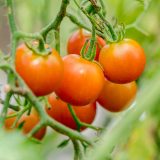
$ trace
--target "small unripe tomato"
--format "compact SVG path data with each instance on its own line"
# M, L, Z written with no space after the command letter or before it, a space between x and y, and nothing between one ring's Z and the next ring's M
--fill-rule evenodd
M137 86L135 81L129 83L123 84L119 84L113 83L109 81L106 78L104 87L97 100L101 106L109 111L114 112L118 112L123 110L127 108L134 98L136 94L137 90Z
M39 120L40 120L38 115L36 111L33 112L33 111L29 114L31 115L27 115L27 113L23 114L22 116L19 120L16 126L17 127L22 123L24 122L22 129L23 133L26 134L30 132L39 122ZM9 118L5 120L5 127L7 130L11 130L11 128L13 124L16 119L16 117L11 117L13 118ZM44 127L40 129L33 137L40 140L43 138L46 132L46 127ZM16 113L12 111L11 111L7 114L10 115Z
M57 51L55 49L51 49L51 53L49 55L43 56L37 54L32 51L24 44L21 44L17 49L16 53L16 57L15 62L16 70L30 88L34 93L35 95L39 96L43 96L49 94L55 90L58 86L62 77L63 71L63 63L61 58Z
M145 54L143 49L136 41L129 39L125 39L119 42L104 46L101 51L99 57L99 61L102 66L104 70L104 73L107 79L113 82L118 83L128 83L135 80L141 75L143 71L145 66L146 60Z
M52 107L47 109L47 113L54 119L70 128L76 130L77 128L77 126L68 108L67 103L63 101L59 98L53 93L54 94L49 95L48 100ZM82 123L83 122L90 124L92 123L95 117L96 113L96 103L92 103L84 106L72 106L74 111L75 111L76 115ZM81 129L81 131L85 129L83 126Z
M78 54L80 55L81 50L83 47L87 39L88 41L91 37L91 34L86 32L82 29L77 30L79 31L74 32L71 36L68 41L67 48L68 54ZM106 43L101 37L97 36L96 41L96 53L95 60L98 60L99 54L101 49ZM89 47L89 43L88 42L87 48Z
M99 94L103 88L104 82L104 76L101 68L97 63L88 61L84 59L78 55L74 54L70 54L63 57L64 67L64 72L60 86L57 88L56 93L62 100L73 105L81 106L86 105L92 103L98 98Z

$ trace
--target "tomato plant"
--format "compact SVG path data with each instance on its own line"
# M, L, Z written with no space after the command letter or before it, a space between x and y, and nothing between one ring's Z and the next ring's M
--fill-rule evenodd
M113 82L118 83L127 83L136 80L142 73L144 69L146 61L145 54L143 48L135 41L131 39L125 39L119 42L104 46L102 49L100 53L99 60L100 64L103 66L105 75L107 79Z
M67 50L69 54L79 54L80 56L81 49L82 49L84 45L87 40L90 40L91 36L91 34L84 31L85 30L79 29L78 31L74 32L68 40L67 49ZM106 43L101 37L97 36L96 39L96 54L95 59L98 60L99 54L101 49ZM89 46L89 42L87 47L88 48Z
M59 122L67 126L72 129L77 129L77 125L74 120L68 108L67 103L63 101L59 98L53 93L54 94L49 95L48 100L51 105L51 108L47 109L47 113L53 118ZM90 124L92 123L95 117L96 113L96 103L92 103L84 106L73 106L73 110L75 111L76 115L82 123L83 122ZM83 130L84 128L84 127L80 129Z
M4 18L3 13L8 14L8 24L10 28L10 34L7 34L8 30L7 23L1 23L0 28L4 30L0 33L0 40L3 35L3 31L7 31L4 35L4 40L0 41L0 46L4 46L5 40L9 39L8 35L11 37L10 48L4 47L0 53L0 69L4 71L6 75L5 82L2 86L0 101L3 107L0 116L1 137L0 159L6 159L5 153L13 153L13 157L8 159L12 159L16 154L16 160L23 159L18 153L25 155L26 159L34 160L38 158L32 156L32 152L28 151L29 158L21 148L10 144L9 141L17 141L17 144L22 143L18 138L14 138L14 136L20 137L16 131L7 133L13 137L6 142L2 140L6 133L5 126L9 130L14 123L15 128L22 130L27 136L21 136L24 141L28 143L35 143L35 141L30 141L30 137L41 139L45 134L46 126L56 130L37 146L42 150L41 154L45 156L40 159L47 159L49 151L53 152L54 147L54 139L60 140L61 136L57 139L58 132L68 138L62 141L58 147L64 147L68 142L73 144L74 154L74 160L97 160L112 159L116 160L117 154L114 150L118 144L118 149L121 159L138 159L130 155L130 144L132 144L132 137L126 145L126 139L137 122L140 127L146 118L153 119L151 114L155 108L158 119L158 107L155 107L159 99L160 87L160 78L157 65L153 66L153 59L159 57L159 54L155 54L156 42L159 38L155 37L156 33L153 27L158 26L154 21L157 16L143 17L155 2L150 5L151 0L138 0L128 5L126 1L120 2L115 1L112 3L101 0L61 0L61 6L58 5L59 1L49 1L41 0L40 4L31 1L17 2L10 0L5 0L0 6L6 5L0 16L0 20ZM154 120L149 120L152 128L144 127L148 129L141 133L148 131L153 130L155 134L150 134L152 143L158 142L151 146L146 140L145 146L149 146L152 149L145 149L145 153L153 155L143 158L146 159L158 159L159 155L159 130L160 119L154 124ZM148 65L142 77L137 82L140 90L134 104L135 106L115 117L114 114L96 112L96 104L100 104L109 111L114 112L119 112L127 109L136 96L137 88L135 80L141 75L144 69L146 60L143 48L133 39L137 39L145 48L146 52L153 54L147 54L148 63L152 66ZM130 19L129 10L135 11L135 4L141 13L136 13L135 21L125 25L126 21L118 22L121 18ZM76 30L66 42L69 30L74 30L69 26L69 21L64 21L68 18L75 26ZM89 133L82 134L79 132L87 128L93 129L95 133L92 138ZM98 127L92 124L96 113L99 118ZM146 20L149 20L154 17L151 25L146 24ZM154 146L157 153L151 153ZM23 20L20 13L21 9L23 10ZM37 111L29 114L32 108ZM122 14L115 18L116 12ZM9 108L15 111L8 113ZM4 24L5 29L1 28L1 24ZM64 55L68 54L62 59L60 55ZM123 155L119 152L123 148ZM131 37L131 39L126 39L123 37ZM117 3L117 9L113 7ZM123 7L127 4L127 10ZM50 12L54 18L48 15ZM139 159L144 159L139 155ZM33 20L28 21L29 17ZM36 23L39 18L41 21ZM149 30L153 31L148 34ZM35 151L32 147L30 150ZM137 5L141 2L141 6ZM56 8L60 8L58 12ZM33 9L33 13L29 12ZM57 12L55 16L53 12ZM144 35L148 35L146 39ZM53 148L49 145L53 144ZM19 22L19 27L16 22ZM102 124L103 117L105 118ZM113 126L113 121L116 121Z
M56 50L52 48L51 51L52 52L48 55L42 56L35 53L31 50L24 44L22 44L17 48L16 55L15 63L16 69L17 71L31 89L37 96L43 96L48 94L52 92L56 89L60 82L62 76L63 70L63 64L60 56Z
M17 124L16 125L17 128L21 123L23 123L22 126L22 130L24 134L26 134L30 132L39 122L39 117L37 113L35 112L37 111L33 111L29 114L31 115L23 114L23 115L19 120ZM11 130L11 128L16 119L16 117L11 117L13 118L9 118L5 120L5 127L7 130ZM41 128L38 132L33 135L33 137L38 139L41 140L44 136L46 132L46 127L42 127L44 128ZM11 115L17 112L10 111L8 114L9 115Z
M78 55L74 54L73 54L68 55L63 57L64 67L64 72L61 83L57 90L56 89L56 94L64 101L73 105L79 105L77 106L86 105L92 103L96 100L103 87L104 83L104 76L100 66L97 63L88 61L84 59Z
M101 106L108 110L109 111L114 112L118 112L123 110L127 108L132 101L135 96L137 91L137 87L136 82L132 82L124 84L119 84L113 83L109 81L106 78L104 87L97 100Z

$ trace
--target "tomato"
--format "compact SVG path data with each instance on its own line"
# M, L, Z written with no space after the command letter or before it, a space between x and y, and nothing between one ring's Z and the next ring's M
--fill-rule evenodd
M137 90L137 86L135 82L135 81L129 83L123 84L119 84L113 83L107 80L105 80L105 84L103 89L97 100L101 106L108 110L112 112L118 112L123 110L127 107L128 107L130 103L134 98L136 94Z
M48 94L52 92L56 89L60 82L62 76L63 70L63 64L62 60L60 56L55 49L52 49L50 54L45 56L42 56L38 55L29 49L27 47L24 43L17 48L16 54L16 58L15 62L16 68L17 71L24 80L26 83L37 96L43 96Z
M22 123L24 122L22 129L23 133L26 134L30 132L39 122L39 117L37 113L37 112L34 111L33 113L32 111L30 115L27 115L27 113L23 114L19 121L18 122L16 126L17 127ZM10 130L13 124L16 119L16 117L12 117L14 118L9 118L5 120L5 128L8 130ZM40 129L34 136L36 138L40 140L43 138L46 132L46 127L44 127ZM7 114L10 115L16 113L12 111L11 111Z
M97 99L99 94L103 88L104 82L104 76L100 66L97 63L88 61L84 59L78 55L74 54L69 54L71 55L67 55L63 58L64 66L64 72L61 83L57 90L56 89L56 94L64 101L73 105L83 106L93 102Z
M47 109L47 113L54 119L70 128L76 130L77 128L77 126L68 108L67 103L63 101L59 98L58 99L54 93L50 95L49 94L48 100L51 105L51 108L49 109ZM84 122L90 124L92 123L95 117L96 113L96 103L92 103L87 105L78 107L79 106L72 106L77 116L80 120L82 122ZM84 129L83 127L82 130Z
M71 54L80 54L81 50L83 47L86 41L86 40L91 38L91 34L90 33L86 33L81 29L72 34L68 41L67 48L68 53ZM97 36L96 53L95 59L98 60L99 54L101 49L106 43L101 37ZM89 45L88 46L89 48Z
M99 61L103 68L104 68L104 72L107 79L113 82L118 83L128 83L135 80L141 75L143 71L145 66L146 60L145 56L144 51L140 45L135 41L130 39L124 39L118 43L114 43L109 45L104 46L101 51L99 57Z

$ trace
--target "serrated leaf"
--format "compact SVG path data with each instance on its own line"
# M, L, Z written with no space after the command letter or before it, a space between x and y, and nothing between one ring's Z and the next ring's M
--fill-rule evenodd
M64 140L56 147L60 148L63 148L67 146L70 140L71 139L66 139L68 140Z

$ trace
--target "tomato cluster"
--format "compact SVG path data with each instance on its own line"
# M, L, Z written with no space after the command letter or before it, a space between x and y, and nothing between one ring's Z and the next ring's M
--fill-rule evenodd
M67 48L68 54L62 58L60 56L56 50L48 47L51 51L48 55L42 56L30 49L24 44L21 45L17 48L15 65L17 71L36 96L42 96L49 95L48 100L51 105L51 109L46 109L47 113L53 118L63 124L73 129L77 129L77 126L68 108L67 104L71 104L79 120L86 123L92 123L96 114L96 102L109 111L114 112L118 112L124 110L131 102L135 96L137 91L137 86L135 80L140 76L144 69L145 65L145 55L143 49L136 41L129 39L125 39L116 43L108 44L100 37L96 36L96 53L95 60L88 61L80 56L80 53L86 41L91 38L91 34L87 33L81 29L77 31L69 38ZM33 113L29 116L22 116L17 125L23 121L26 121L23 127L23 132L28 133L38 122L37 114ZM34 137L41 139L45 133L45 128L43 128ZM15 119L15 118L6 119L6 128L10 127ZM90 43L87 44L86 53L90 44ZM81 128L82 130L86 128Z

